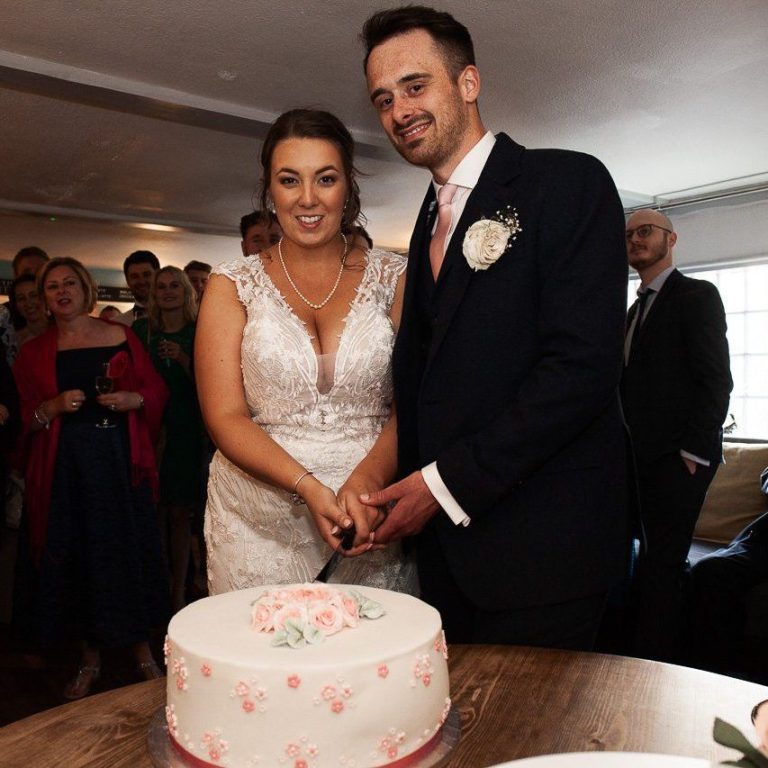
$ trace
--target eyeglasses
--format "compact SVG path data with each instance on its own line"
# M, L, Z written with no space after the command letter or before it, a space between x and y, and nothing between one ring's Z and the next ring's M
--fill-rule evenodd
M626 230L626 240L630 241L635 234L642 239L644 239L650 236L654 228L660 229L668 233L672 233L672 230L653 224L645 224L635 228Z

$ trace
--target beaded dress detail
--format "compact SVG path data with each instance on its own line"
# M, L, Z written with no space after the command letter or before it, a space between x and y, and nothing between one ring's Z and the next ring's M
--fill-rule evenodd
M316 355L307 329L271 281L259 256L243 257L217 266L213 271L233 281L247 314L240 351L246 400L253 420L322 482L336 492L373 445L389 415L392 398L391 355L395 332L388 315L399 276L405 271L406 259L396 254L375 249L368 252L366 264L334 354ZM266 584L312 582L333 553L320 537L306 506L293 506L289 493L254 479L217 451L211 462L205 523L210 595ZM413 563L402 557L399 543L385 549L341 561L330 581L415 593L417 581Z

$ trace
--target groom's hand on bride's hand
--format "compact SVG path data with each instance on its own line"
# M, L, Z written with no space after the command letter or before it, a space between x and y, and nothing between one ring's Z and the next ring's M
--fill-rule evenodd
M339 490L337 494L337 500L341 509L353 519L355 523L356 537L352 548L345 550L346 555L352 557L369 552L374 546L374 538L372 534L385 517L382 510L362 504L359 499L360 494L372 487L371 482L359 481L351 477Z
M382 490L360 495L360 502L375 507L389 507L388 515L375 532L375 541L377 545L386 543L419 533L427 522L438 512L439 506L424 480L421 471L416 471L402 480L387 487Z

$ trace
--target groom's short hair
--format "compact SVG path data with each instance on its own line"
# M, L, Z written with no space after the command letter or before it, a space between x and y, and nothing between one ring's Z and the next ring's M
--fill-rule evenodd
M384 10L375 13L365 22L361 36L365 46L364 70L365 69L372 49L393 37L413 30L422 29L430 35L442 53L449 73L455 78L468 66L476 64L473 44L469 31L449 13L418 5L409 5L402 7Z

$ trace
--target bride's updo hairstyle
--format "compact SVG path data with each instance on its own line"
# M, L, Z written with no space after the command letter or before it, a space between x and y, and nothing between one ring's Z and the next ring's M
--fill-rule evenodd
M281 114L270 128L262 146L261 159L263 174L260 198L262 211L270 211L270 215L274 218L269 200L269 187L271 176L271 166L274 150L281 141L293 138L303 138L320 139L331 142L339 151L349 192L342 218L341 227L345 234L351 233L354 227L364 220L361 210L359 187L356 180L357 171L354 166L354 141L350 133L339 119L327 111L311 109L294 109Z

